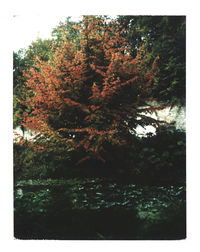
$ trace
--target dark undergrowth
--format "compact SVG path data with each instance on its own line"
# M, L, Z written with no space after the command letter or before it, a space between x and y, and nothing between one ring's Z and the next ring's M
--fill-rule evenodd
M14 200L15 215L14 222L15 238L22 239L95 240L163 240L184 239L186 235L186 200L185 196L186 172L186 142L185 133L174 131L166 131L157 132L157 136L138 139L134 149L120 148L113 146L107 146L107 153L102 153L108 162L103 164L94 160L90 160L78 166L74 165L77 159L81 157L81 153L59 153L55 151L50 153L36 153L25 145L14 144L14 163L15 193ZM58 159L58 155L64 158Z
M124 180L124 181L142 184L185 184L186 168L186 138L185 133L176 131L171 132L166 130L162 132L158 132L156 136L150 136L146 138L137 139L137 143L134 148L130 149L126 147L107 146L107 152L101 154L106 158L106 164L96 160L89 160L79 165L75 165L75 164L82 154L74 152L72 153L58 153L55 151L48 153L36 153L25 145L25 147L14 143L14 170L15 180L26 179L46 179L50 178L55 179L65 178L63 179L76 178L114 178L120 181ZM58 156L62 156L62 158L58 160Z
M119 184L113 181L89 180L75 180L63 181L59 185L58 181L50 181L53 183L43 181L43 186L36 181L28 182L24 181L18 184L15 188L15 238L22 239L65 239L70 240L74 239L78 240L83 239L127 240L150 239L184 239L186 235L185 186L178 187L172 186L139 186L132 184Z

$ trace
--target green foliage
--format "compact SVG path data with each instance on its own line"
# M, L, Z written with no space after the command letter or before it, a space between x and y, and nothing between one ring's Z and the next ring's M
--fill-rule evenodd
M38 152L32 148L28 146L28 143L21 145L17 143L14 143L14 176L16 180L23 179L39 179L51 177L55 178L60 177L66 176L67 173L70 174L69 170L71 169L71 153L61 152L60 150L56 150L49 152Z
M53 47L53 40L51 39L45 39L43 40L39 38L37 40L32 42L29 46L25 53L25 55L27 67L29 67L33 66L35 58L35 57L39 57L40 59L44 61L48 61L52 55Z
M33 158L34 154L32 150L28 148L25 147L27 146L22 146L16 143L14 143L14 174L16 178L16 175L19 175L19 179L22 173L26 174L26 173L31 166L32 166Z
M25 239L119 239L157 239L155 238L168 239L183 238L185 234L185 187L163 186L141 186L130 184L117 183L112 180L105 180L85 179L83 180L73 180L53 181L31 181L32 183L25 182L17 185L15 199L15 237ZM177 226L172 230L169 226ZM21 188L22 193L19 192Z
M16 212L18 211L22 216L25 214L35 215L42 214L42 215L47 212L47 208L49 207L51 200L52 202L52 197L50 193L49 189L43 189L37 192L27 192L25 196L25 197L17 195L16 194L15 206L14 211Z
M16 53L15 51L13 54L13 113L14 115L13 120L14 128L20 125L22 120L19 117L20 115L21 117L23 113L25 108L22 104L19 103L18 99L22 99L25 98L25 87L24 82L25 80L23 76L23 71L26 67L26 60L24 57L24 50L20 50Z
M160 70L157 74L151 94L159 100L164 101L168 100L175 103L185 101L185 63L186 35L186 21L185 16L119 16L119 19L125 30L124 34L132 47L132 52L134 56L137 52L138 48L143 44L144 48L149 52L149 62L151 63L156 56L159 56L158 66Z
M146 138L138 139L134 148L120 147L110 145L105 146L105 156L108 161L104 164L94 159L88 160L84 163L78 166L75 166L75 162L77 158L81 157L82 153L80 152L69 152L58 150L51 151L37 152L30 148L18 144L14 144L14 168L16 180L23 179L61 178L87 178L107 177L123 180L133 181L136 183L176 184L185 183L186 159L186 148L185 133L174 131L176 132L169 132L165 130L154 136Z
M79 38L80 31L76 28L79 27L80 27L82 23L82 21L76 22L69 20L72 18L68 16L64 22L60 22L59 25L54 28L51 33L54 40L54 45L57 47L62 43L63 39L64 38L71 42L74 42L76 45L78 50L79 48L80 50L80 36Z
M140 172L144 175L150 178L155 181L166 181L174 183L178 182L183 183L185 182L186 160L186 144L185 133L175 131L174 133L165 131L159 133L155 136L146 139L142 139L140 143L140 147L138 147L138 151L139 155L136 159L137 161L137 166Z

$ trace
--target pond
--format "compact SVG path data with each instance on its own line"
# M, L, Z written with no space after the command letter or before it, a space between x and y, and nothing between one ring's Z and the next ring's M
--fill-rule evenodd
M185 186L147 186L102 179L88 179L50 180L38 180L20 181L15 184L14 196L15 224L15 237L21 239L121 239L181 239L185 238L185 218L186 193Z

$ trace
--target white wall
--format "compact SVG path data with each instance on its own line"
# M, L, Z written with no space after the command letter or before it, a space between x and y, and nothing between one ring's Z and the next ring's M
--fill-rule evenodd
M167 122L168 123L174 123L176 130L179 130L185 132L186 130L186 107L184 106L179 105L175 105L172 107L166 107L165 109L161 110L156 110L158 111L151 113L153 114L147 113L145 114L155 119ZM144 128L140 126L139 125L136 129L137 135L141 137L146 136L147 132L148 133L156 134L156 129L152 126L147 126ZM157 102L152 102L148 104L156 107L162 106L163 105Z

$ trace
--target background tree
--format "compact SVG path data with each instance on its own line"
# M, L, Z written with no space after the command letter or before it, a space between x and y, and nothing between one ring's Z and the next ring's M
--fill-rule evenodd
M82 23L82 21L78 21L78 22L71 21L71 17L67 17L65 21L64 22L60 22L58 26L57 26L53 29L51 34L54 40L55 45L58 47L63 40L63 38L65 38L69 41L74 42L77 46L77 48L80 44L80 33L79 29L76 28L79 27L80 27ZM80 50L80 47L79 48Z
M133 146L135 137L132 133L138 125L152 125L158 128L159 122L152 118L146 116L144 113L164 108L162 107L157 108L141 107L146 104L147 98L147 91L155 76L157 58L153 61L151 69L147 69L147 56L142 48L139 49L135 58L131 54L131 49L127 41L122 35L123 30L119 23L115 21L107 22L101 17L87 16L83 18L83 24L79 27L75 27L79 32L80 45L77 48L77 40L69 41L64 37L61 46L56 49L51 58L47 61L42 60L38 57L35 58L34 65L25 74L26 79L27 95L25 100L20 102L31 111L23 113L23 124L26 128L34 130L38 133L34 142L30 143L40 150L56 148L66 149L66 151L79 149L82 154L82 158L79 162L92 158L96 158L104 162L105 151L107 145L118 146L124 145L129 146Z
M15 128L20 125L22 120L20 118L24 112L25 106L20 103L19 100L24 99L25 99L25 84L24 86L25 79L23 75L23 71L26 67L26 61L24 57L24 52L23 50L19 50L16 54L16 52L13 53L13 115L14 113L13 120L13 127Z
M32 42L30 46L28 48L25 53L26 63L27 63L27 67L31 67L33 65L35 57L37 56L41 58L40 59L44 61L48 61L51 56L52 56L53 48L53 39L45 39L43 40L39 38L36 41Z
M118 19L123 26L125 30L124 34L132 48L132 55L136 55L139 47L143 44L145 48L149 53L148 59L151 66L155 56L159 55L158 66L160 70L156 75L151 91L153 96L162 101L168 100L173 103L185 103L185 66L186 30L186 20L185 16L119 16Z

